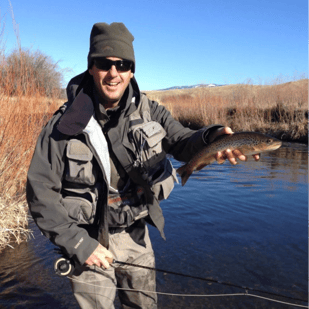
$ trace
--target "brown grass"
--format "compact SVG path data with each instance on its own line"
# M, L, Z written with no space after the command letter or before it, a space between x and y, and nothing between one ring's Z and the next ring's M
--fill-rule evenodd
M16 67L8 71L8 65L3 61L0 65L0 79L2 86L0 92L0 198L0 250L9 244L12 240L18 243L28 237L31 231L27 231L28 219L27 220L28 211L25 198L25 187L27 171L30 163L37 138L44 125L58 107L63 102L56 97L47 98L41 94L45 94L45 90L39 87L34 78L32 68L25 65L21 60L19 64L27 78L26 82L17 82L12 72L16 72ZM14 86L14 97L11 90ZM5 70L2 68L6 66Z
M258 131L271 134L284 140L294 141L298 141L307 143L308 129L308 79L302 79L297 81L280 84L266 86L242 84L217 87L205 88L182 89L165 91L153 91L147 93L148 97L166 106L171 112L174 117L186 126L196 129L208 124L222 124L230 127L235 131Z
M22 201L11 199L5 199L4 201L0 200L0 251L7 246L13 247L12 246L13 241L18 244L26 240L31 236L31 232L28 228L28 209L25 203L21 200Z
M31 232L28 228L28 208L26 203L25 192L26 176L38 136L44 125L63 101L59 100L61 75L58 71L57 64L53 63L51 59L38 51L34 53L29 50L23 50L20 43L17 23L15 22L12 5L9 0L11 11L13 26L19 48L7 56L3 45L4 27L0 20L0 142L0 251L14 241L18 243L28 238Z
M38 96L21 96L11 97L1 94L0 101L1 106L0 115L0 200L0 250L7 245L12 240L18 243L23 240L29 235L30 231L27 232L28 218L27 220L28 211L25 198L25 187L27 171L30 163L37 138L44 125L59 105L60 101L56 99L48 99Z

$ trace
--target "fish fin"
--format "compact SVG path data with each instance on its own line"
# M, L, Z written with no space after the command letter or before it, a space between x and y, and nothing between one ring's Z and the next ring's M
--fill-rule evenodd
M183 186L184 186L187 181L189 178L191 174L190 172L190 174L185 171L182 175L181 178L182 187Z
M207 164L203 164L199 165L196 169L196 171L200 171L202 169L206 166L210 164L208 162Z
M180 175L181 179L182 186L184 186L188 179L192 173L188 173L187 166L186 164L182 166L175 171Z

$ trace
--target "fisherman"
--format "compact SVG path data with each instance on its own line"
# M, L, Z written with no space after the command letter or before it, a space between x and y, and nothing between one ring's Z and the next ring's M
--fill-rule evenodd
M230 128L219 125L208 126L196 131L182 126L179 122L175 121L167 110L156 102L149 100L145 94L141 93L134 75L136 66L133 45L134 38L123 23L95 23L91 31L87 70L70 81L67 87L68 101L52 117L40 134L28 173L27 190L27 199L31 213L40 230L54 244L59 247L64 255L74 261L76 268L70 277L74 295L81 308L114 308L114 301L117 287L121 288L118 293L123 308L157 308L155 273L146 269L108 263L108 258L150 267L155 267L154 255L146 222L157 227L164 239L164 219L159 201L167 198L172 190L177 177L169 159L165 155L170 154L177 160L188 162L193 155L220 135L233 133ZM236 159L246 160L239 150L216 153L216 160L222 164L227 158L232 164L236 164ZM131 292L132 289L145 292Z

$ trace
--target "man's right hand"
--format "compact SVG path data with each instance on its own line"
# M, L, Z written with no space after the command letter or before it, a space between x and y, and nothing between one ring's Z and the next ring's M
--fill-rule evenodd
M113 258L113 254L100 244L98 246L90 256L85 262L85 264L90 265L95 265L99 267L104 267L105 269L109 268L110 264L106 258L109 258L109 260L113 260L114 256Z

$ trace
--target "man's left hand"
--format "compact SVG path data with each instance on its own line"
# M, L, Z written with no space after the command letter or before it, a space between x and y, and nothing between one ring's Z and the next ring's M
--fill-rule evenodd
M241 160L242 161L246 161L247 157L240 152L242 151L236 150L238 149L231 151L230 149L226 149L225 151L219 152L215 155L216 161L220 164L224 163L227 158L231 164L236 165L237 163L237 159ZM210 142L211 141L215 140L218 136L226 134L232 134L234 133L230 127L222 127L213 132L209 138ZM257 154L252 156L257 161L260 159L259 154Z

